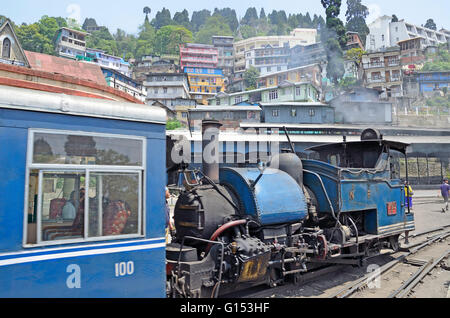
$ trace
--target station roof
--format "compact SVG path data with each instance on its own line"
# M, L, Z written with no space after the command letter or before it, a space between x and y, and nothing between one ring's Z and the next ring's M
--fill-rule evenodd
M310 147L304 150L316 151L329 150L335 150L337 151L342 149L346 145L352 146L360 144L360 145L375 144L380 144L389 146L392 149L400 151L400 152L405 153L406 149L410 144L397 141L386 140L380 139L382 140L368 140L356 141L327 144Z
M279 134L260 134L255 131L251 132L238 131L221 131L219 135L219 141L252 142L287 142L287 139L285 135L281 130ZM390 142L396 142L406 144L433 144L450 145L450 140L448 136L396 136L384 135L383 140ZM341 143L343 140L342 135L302 135L290 134L289 137L293 143L316 143L314 144ZM192 131L192 137L188 129L181 129L177 130L167 131L167 135L172 136L178 135L191 141L201 141L202 135L200 131ZM347 142L353 142L360 141L360 135L350 135L346 137Z
M232 106L228 105L220 105L214 106L216 105L206 106L201 106L199 105L195 107L197 108L190 109L190 111L237 111L259 111L262 109L258 106L254 106L248 105L243 106L235 105Z

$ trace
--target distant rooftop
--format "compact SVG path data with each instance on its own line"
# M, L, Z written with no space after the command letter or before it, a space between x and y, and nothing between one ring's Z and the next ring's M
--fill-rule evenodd
M50 55L28 51L24 50L26 56L32 69L74 77L80 79L88 80L104 86L106 85L106 81L101 70L100 66L90 63L80 62L68 59Z

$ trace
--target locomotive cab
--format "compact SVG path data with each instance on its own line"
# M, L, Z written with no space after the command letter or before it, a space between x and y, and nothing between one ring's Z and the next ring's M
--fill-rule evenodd
M408 144L383 139L381 134L374 130L363 131L360 141L344 141L340 143L315 146L306 149L317 152L319 160L303 160L304 172L304 183L314 191L318 201L318 212L323 221L322 226L338 221L344 230L337 232L342 234L336 236L335 231L330 229L327 238L332 242L344 244L353 242L358 243L370 236L387 237L388 247L397 247L398 231L409 231L414 229L414 218L412 213L404 206L404 188L399 178L400 174L398 158L402 155L406 158L406 151Z

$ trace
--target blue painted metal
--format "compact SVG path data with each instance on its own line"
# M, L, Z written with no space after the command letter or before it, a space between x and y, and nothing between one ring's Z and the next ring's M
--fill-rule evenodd
M298 222L307 216L307 208L305 198L301 187L286 173L282 171L274 169L266 169L263 175L256 184L253 190L251 186L251 181L255 181L260 174L259 170L255 168L224 168L220 169L220 182L229 185L238 193L245 211L244 213L253 217L263 225Z
M0 108L0 163L0 176L0 238L0 293L0 297L165 297L165 219L164 215L165 157L165 126L160 124L86 117ZM146 181L143 194L145 236L137 239L100 241L61 245L33 247L23 247L24 225L24 216L27 142L29 128L40 128L61 130L142 136L147 139L146 156ZM116 276L116 264L126 263L132 270L130 275ZM73 276L79 271L81 282L79 287L71 285Z
M400 180L390 180L388 170L362 169L354 169L340 168L324 162L313 160L302 160L304 170L304 184L310 188L315 194L319 205L318 211L324 213L333 213L357 212L362 211L365 215L365 229L368 234L385 234L414 229L414 217L412 213L407 214L404 205L404 191ZM388 215L388 203L396 205L396 214ZM330 200L333 208L331 208L325 194L325 190ZM319 181L319 176L325 188L324 190Z

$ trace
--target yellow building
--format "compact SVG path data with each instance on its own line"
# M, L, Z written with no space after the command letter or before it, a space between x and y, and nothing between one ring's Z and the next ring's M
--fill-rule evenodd
M208 105L208 99L215 96L218 92L223 92L225 89L224 77L221 69L207 68L203 68L185 67L183 72L187 73L190 88L190 92L191 98L195 99L198 104Z
M312 64L310 65L302 66L282 71L261 75L258 79L258 88L271 87L277 87L285 81L296 82L294 83L303 82L309 82L317 87L321 87L321 74L322 70L320 64Z

